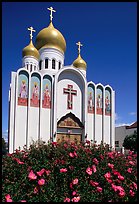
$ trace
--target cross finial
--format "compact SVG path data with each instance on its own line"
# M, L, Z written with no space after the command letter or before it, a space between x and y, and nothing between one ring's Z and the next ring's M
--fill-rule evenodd
M81 48L79 47L83 46L80 41L77 43L75 44L78 45L78 54L80 54L80 52Z
M27 29L30 31L30 39L32 40L33 37L32 32L37 32L33 29L32 25L30 28Z
M52 12L57 12L52 8L54 7L51 7L46 9L50 10L50 21L52 21L53 15L52 17Z

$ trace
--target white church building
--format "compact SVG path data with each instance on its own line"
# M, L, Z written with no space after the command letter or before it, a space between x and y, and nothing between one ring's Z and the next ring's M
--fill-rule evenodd
M11 72L11 80L9 94L9 121L8 134L9 152L12 152L20 147L22 149L24 145L28 148L32 142L40 139L46 142L51 141L55 141L60 142L64 140L79 141L91 140L99 144L102 142L114 147L115 143L115 93L110 85L103 85L100 83L96 84L91 81L88 82L86 78L87 66L80 53L82 44L79 42L77 43L78 49L78 56L71 65L64 65L64 54L66 50L66 42L62 34L54 26L52 21L54 9L50 6L50 24L39 32L36 38L35 46L32 41L32 33L36 31L31 27L27 29L30 31L30 44L24 48L22 52L22 67L15 72Z

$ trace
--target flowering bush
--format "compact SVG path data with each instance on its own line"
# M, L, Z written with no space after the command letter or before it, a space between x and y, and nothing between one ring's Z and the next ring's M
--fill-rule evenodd
M2 161L2 201L5 202L68 202L104 202L137 201L137 155L130 151L128 156L124 155L115 151L110 151L108 145L97 145L87 141L84 143L80 143L80 144L64 142L60 144L54 142L47 144L31 145L29 149L21 151L17 150L12 154L4 155Z

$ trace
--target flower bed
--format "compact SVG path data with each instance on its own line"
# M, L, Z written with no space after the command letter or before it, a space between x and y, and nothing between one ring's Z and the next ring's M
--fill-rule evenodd
M2 201L12 202L110 202L131 201L129 202L137 201L137 155L130 151L128 156L124 155L115 151L110 151L108 145L98 145L92 144L88 141L85 143L80 144L72 143L70 144L66 142L59 144L55 142L47 144L33 145L30 146L29 150L23 151L16 150L15 153L3 156L2 163Z

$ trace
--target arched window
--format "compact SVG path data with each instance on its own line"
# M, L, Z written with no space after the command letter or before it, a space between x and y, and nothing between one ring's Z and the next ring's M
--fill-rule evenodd
M41 70L42 62L42 60L40 60L39 65L39 70Z
M59 70L61 67L61 62L59 62Z
M34 66L34 70L36 70L36 66Z
M55 60L53 58L52 63L52 69L55 69Z
M32 72L32 63L30 66L30 72Z
M28 63L27 65L27 71L28 69Z
M48 59L45 59L45 68L48 68Z

